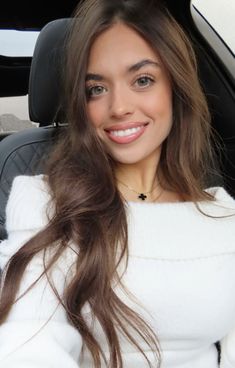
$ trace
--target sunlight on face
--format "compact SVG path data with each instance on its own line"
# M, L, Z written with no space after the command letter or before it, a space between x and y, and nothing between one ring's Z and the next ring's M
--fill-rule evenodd
M152 158L159 158L162 144L168 135L172 125L172 92L169 77L157 54L145 40L133 29L121 23L117 23L99 35L93 44L89 57L86 81L87 105L88 115L99 136L108 147L114 159L118 162L124 164L134 164Z

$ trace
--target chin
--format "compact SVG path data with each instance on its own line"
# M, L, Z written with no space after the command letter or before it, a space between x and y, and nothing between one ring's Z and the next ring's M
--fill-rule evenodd
M137 164L146 159L146 157L122 157L118 156L118 157L113 155L113 157L112 155L114 161L120 164L127 165L133 165Z

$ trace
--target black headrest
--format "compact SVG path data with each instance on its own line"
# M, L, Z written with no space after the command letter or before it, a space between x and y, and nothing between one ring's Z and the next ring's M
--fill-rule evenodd
M49 23L41 30L36 43L32 60L29 82L29 112L30 120L37 122L42 126L50 125L51 123L60 121L62 114L60 103L61 93L61 82L63 67L63 58L65 54L66 34L67 36L71 21L70 17L65 19L58 19Z

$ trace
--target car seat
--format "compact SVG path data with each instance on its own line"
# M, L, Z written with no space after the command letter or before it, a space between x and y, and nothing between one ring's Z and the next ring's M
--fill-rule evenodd
M58 19L47 24L41 31L36 43L31 65L29 81L29 115L31 121L38 123L39 128L30 128L7 136L0 144L0 241L6 237L5 224L5 209L14 176L23 175L35 175L43 172L43 163L49 152L57 136L63 125L63 110L60 97L61 85L62 66L66 36L69 29L71 19Z

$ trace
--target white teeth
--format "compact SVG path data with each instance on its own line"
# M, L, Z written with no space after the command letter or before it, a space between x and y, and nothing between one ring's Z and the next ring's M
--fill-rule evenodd
M142 128L140 127L134 127L136 128L131 128L124 130L112 130L111 129L110 134L117 137L122 137L127 136L133 134L137 132Z

